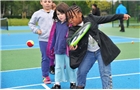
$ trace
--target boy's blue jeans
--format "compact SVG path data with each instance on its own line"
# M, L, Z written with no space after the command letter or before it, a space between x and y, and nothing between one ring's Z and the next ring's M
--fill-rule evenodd
M95 52L93 52L87 51L87 52L83 60L78 68L77 77L77 86L84 86L85 88L86 82L86 78L89 71L92 67L94 64L96 60L98 60L99 70L102 83L102 88L105 89L112 89L112 83L111 70L111 66L110 64L106 66L103 62L101 55L100 49ZM94 72L93 70L92 72Z

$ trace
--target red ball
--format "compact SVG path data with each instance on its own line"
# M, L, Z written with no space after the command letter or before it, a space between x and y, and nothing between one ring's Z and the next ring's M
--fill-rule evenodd
M32 40L28 40L26 43L28 47L30 47L34 46L34 42Z

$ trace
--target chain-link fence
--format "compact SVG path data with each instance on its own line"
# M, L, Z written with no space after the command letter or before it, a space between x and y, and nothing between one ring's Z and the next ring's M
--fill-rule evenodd
M123 5L127 8L128 14L132 17L128 20L123 22L126 24L123 24L127 27L136 27L140 28L140 1L121 1ZM114 14L118 5L119 5L119 1L113 4L112 5L112 11L111 9L112 13L113 14ZM112 26L114 27L119 26L119 21L114 21L116 22L112 22Z

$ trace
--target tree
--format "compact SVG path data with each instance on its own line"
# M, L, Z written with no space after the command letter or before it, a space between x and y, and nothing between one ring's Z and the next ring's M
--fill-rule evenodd
M92 4L97 4L98 8L100 8L100 11L106 11L108 14L111 8L112 4L113 3L106 1L108 0L98 0L100 1L92 0L86 0L86 2L89 8L91 8Z
M76 0L74 1L63 1L66 3L70 6L74 4L78 5L82 10L82 12L85 16L86 15L90 12L90 8L86 5L88 4L84 4L87 2L83 0Z
M13 0L11 1L2 1L1 4L2 5L1 8L1 16L5 16L12 17L12 16L17 17L21 17L22 19L22 17L26 18L26 16L31 16L33 13L34 12L40 9L41 8L43 7L40 5L40 1L27 1L23 0L25 1L21 0L20 1L14 0L16 1Z
M2 16L6 15L10 13L9 11L11 10L11 7L13 3L9 1L1 1L1 16L4 17Z

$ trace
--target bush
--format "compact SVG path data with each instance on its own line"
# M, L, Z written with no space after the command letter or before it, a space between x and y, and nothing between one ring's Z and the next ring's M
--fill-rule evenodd
M8 18L12 19L17 18L18 19L22 19L22 16L5 16L7 15L3 16L3 18ZM26 16L27 19L30 19L32 17L30 16Z
M28 23L30 19L19 19L16 18L12 19L8 19L8 25L11 26L28 26Z

